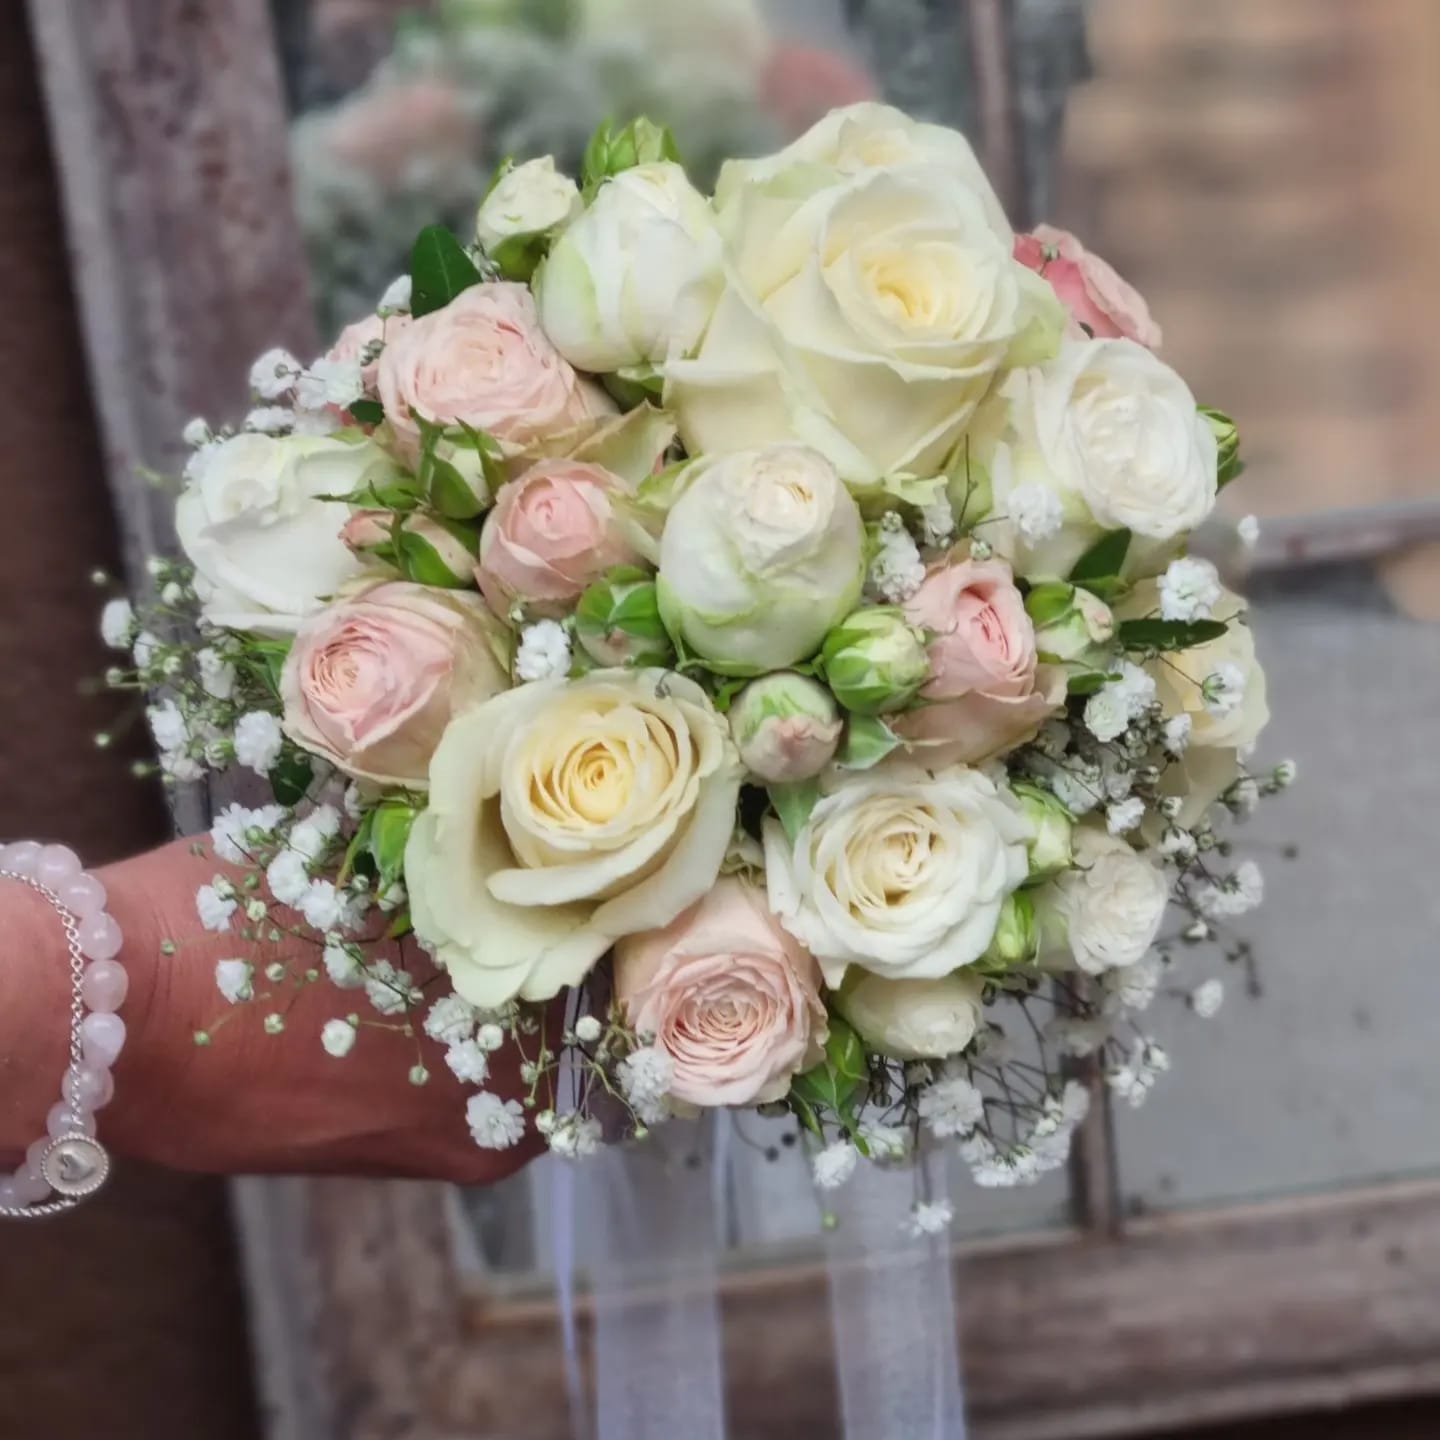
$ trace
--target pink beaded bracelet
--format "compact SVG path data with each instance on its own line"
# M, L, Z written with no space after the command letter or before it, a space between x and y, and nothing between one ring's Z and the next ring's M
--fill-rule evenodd
M79 858L67 847L26 841L0 846L0 878L16 881L40 893L58 913L67 937L72 985L69 1066L63 1079L61 1097L46 1116L46 1133L27 1149L25 1163L12 1177L0 1173L0 1218L37 1219L65 1213L102 1188L110 1172L110 1156L96 1138L95 1113L109 1103L115 1090L110 1070L123 1049L127 1032L118 1012L128 990L128 976L117 958L123 945L119 926L105 910L107 897L103 883L83 870Z

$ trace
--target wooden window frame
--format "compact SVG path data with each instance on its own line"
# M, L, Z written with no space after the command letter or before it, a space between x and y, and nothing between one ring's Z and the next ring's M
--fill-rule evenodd
M1440 1181L1355 1189L1315 1198L1125 1220L1121 1215L1110 1116L1101 1092L1072 1168L1073 1225L1059 1230L956 1245L953 1260L961 1307L984 1321L965 1330L965 1362L978 1440L1076 1440L1440 1389ZM50 112L96 406L129 564L138 582L170 519L137 478L140 466L176 469L183 421L235 410L240 358L276 343L315 353L302 248L288 195L286 119L267 0L30 0L29 13ZM462 1277L454 1256L451 1198L443 1185L288 1179L235 1186L269 1432L275 1440L447 1440L490 1434L513 1440L555 1440L569 1434L556 1307L544 1297L493 1293ZM834 1386L824 1328L826 1272L803 1261L721 1278L734 1435L761 1440L835 1431ZM1012 208L1038 192L1017 105L1009 45L1014 0L969 0L972 47L988 167ZM1260 564L1377 552L1440 530L1440 504L1271 524Z

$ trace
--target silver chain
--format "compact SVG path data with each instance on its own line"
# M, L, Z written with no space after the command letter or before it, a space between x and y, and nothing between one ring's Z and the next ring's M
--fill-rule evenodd
M57 894L31 877L0 869L0 878L18 881L40 894L58 914L64 928L67 939L71 977L71 993L70 1054L72 1067L82 1063L83 1057L81 1030L84 1014L82 994L85 960L80 946L77 919L61 902ZM29 1220L51 1218L74 1210L82 1201L70 1197L22 1208L0 1206L0 1218Z

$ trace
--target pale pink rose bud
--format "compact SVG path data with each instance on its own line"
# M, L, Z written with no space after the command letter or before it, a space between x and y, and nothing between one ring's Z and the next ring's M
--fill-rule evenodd
M514 283L489 283L470 287L441 309L414 320L387 344L379 360L376 384L399 454L412 466L419 460L423 442L420 420L453 430L458 441L465 438L464 426L492 437L507 457L526 453L584 428L598 417L614 413L615 406L592 383L583 381L542 332L529 289Z
M397 581L381 584L328 607L301 627L281 675L285 732L301 747L325 758L353 778L421 789L427 785L430 759L452 717L508 688L508 638L477 596Z
M702 1107L739 1106L778 1101L788 1092L793 1076L820 1062L828 1028L817 963L769 912L763 891L735 877L721 878L707 896L664 929L621 939L615 947L615 991L632 1027L672 1060L675 1070L669 1093L677 1100Z
M1094 338L1129 338L1153 350L1162 344L1162 330L1152 317L1144 298L1100 257L1088 251L1072 233L1043 224L1027 235L1016 236L1014 253L1016 261L1047 279L1077 326L1084 326Z
M356 510L341 529L340 538L355 555L364 555L390 547L392 540L392 512L385 510Z
M601 466L576 461L558 460L539 463L501 488L482 534L477 575L480 588L496 614L506 620L517 602L535 616L559 617L572 608L587 587L614 566L633 565L639 558L624 535L612 500L623 491L623 482Z
M897 718L893 727L926 764L978 763L1015 747L1034 735L1045 718L1063 701L1066 680L1060 670L1039 666L1034 629L1009 566L1002 561L963 560L936 565L904 608L909 622L932 636L928 651L932 675L920 694L927 703Z
M731 729L743 763L754 776L769 783L779 784L806 780L820 773L835 755L844 725L837 705L828 689L814 680L791 672L778 672L750 683L733 702L729 715Z

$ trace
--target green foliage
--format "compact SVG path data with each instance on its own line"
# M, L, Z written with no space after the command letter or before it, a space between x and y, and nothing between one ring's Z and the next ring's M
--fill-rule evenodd
M454 234L443 226L429 226L421 232L414 245L411 262L412 288L411 314L418 318L442 309L467 289L481 283L481 273Z
M642 116L617 130L609 119L596 130L587 147L582 168L582 188L587 200L610 177L641 165L667 161L681 164L678 146L671 130Z
M812 780L768 786L768 792L771 803L792 845L796 842L820 797L818 782Z
M872 768L896 749L902 742L880 717L851 714L848 720L843 741L835 761L840 768L861 771Z
M276 801L281 805L292 806L299 804L305 797L314 778L313 765L310 757L297 749L287 749L269 774L269 780Z
M852 1027L837 1015L831 1013L825 1057L817 1066L795 1077L790 1094L792 1105L798 1101L797 1111L803 1119L806 1111L817 1119L828 1112L852 1129L855 1123L853 1105L866 1084L868 1071L863 1043Z
M368 399L362 399L352 402L348 408L350 415L358 422L363 425L379 425L385 420L385 413L383 407L379 401Z
M1225 634L1228 628L1226 623L1214 620L1170 621L1159 619L1138 619L1124 622L1118 628L1118 639L1123 649L1130 650L1161 651L1177 651L1186 650L1212 642Z
M1129 529L1118 529L1105 534L1083 554L1070 573L1069 580L1107 599L1121 585L1120 576L1129 551L1132 535Z

